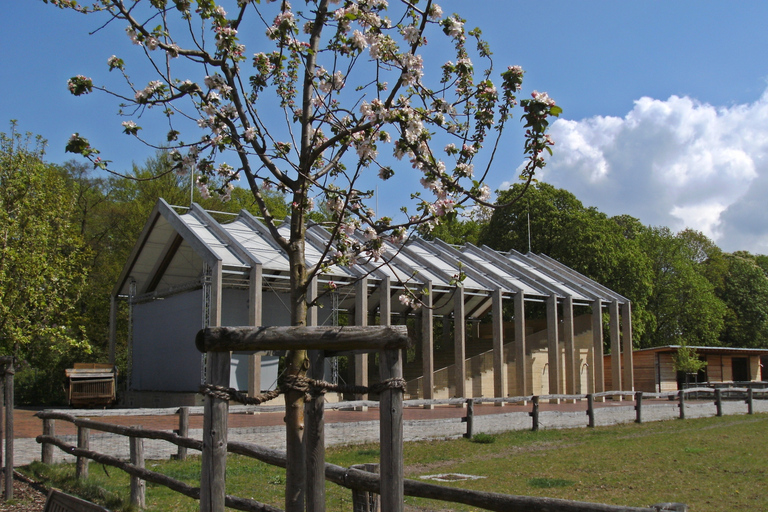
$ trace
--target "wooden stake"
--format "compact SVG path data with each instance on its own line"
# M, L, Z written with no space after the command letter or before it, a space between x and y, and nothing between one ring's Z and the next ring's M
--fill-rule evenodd
M15 371L12 363L9 363L5 372L5 383L4 387L5 395L5 418L6 422L5 455L5 495L6 501L13 498L13 478L14 456L14 390L14 375Z
M722 403L722 391L720 388L716 388L715 390L715 394L716 416L720 418L723 414Z
M379 512L380 499L380 495L370 491L356 489L352 489L352 508L353 512ZM379 474L379 464L368 463L364 464L360 464L352 465L350 468L376 474Z
M200 512L225 512L225 478L227 447L228 400L206 394L204 409L204 419L200 501ZM230 352L209 352L207 356L207 367L208 383L215 385L229 387Z
M146 484L144 480L136 476L131 476L130 481L130 501L132 505L140 509L145 508L145 496ZM145 469L143 438L135 437L129 437L130 455L130 460L132 465L141 469Z
M686 390L682 389L679 392L679 419L685 419L685 391Z
M54 446L49 443L43 443L41 450L41 461L45 464L52 464L53 460ZM43 419L43 431L42 429L43 436L55 436L55 419Z
M467 410L466 417L462 419L467 423L466 434L465 432L464 437L471 440L473 437L473 430L474 408L474 399L467 399Z
M77 447L84 450L90 450L90 428L78 427L77 432ZM88 479L89 460L84 457L77 457L76 462L76 479Z
M305 419L306 427L304 435L306 445L307 497L306 508L308 512L325 512L325 476L324 472L325 464L324 429L324 405L325 399L324 394L313 398L305 404ZM321 380L324 376L324 356L322 351L309 351L310 368L307 375L311 378Z
M381 483L380 489L381 501L381 510L389 512L404 512L404 489L403 485L404 472L403 449L403 389L386 389L380 393L380 461ZM400 350L388 350L380 353L380 361L379 366L381 383L392 379L402 379L402 355Z
M532 396L532 412L528 414L532 417L532 431L538 431L539 427L539 396Z
M178 412L179 416L179 426L178 435L181 437L188 437L189 429L189 407L185 406L180 408ZM187 448L179 445L176 456L177 460L186 460L187 456Z

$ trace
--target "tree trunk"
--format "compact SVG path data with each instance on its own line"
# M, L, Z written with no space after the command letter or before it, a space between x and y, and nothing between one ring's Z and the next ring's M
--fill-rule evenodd
M285 395L286 409L286 446L287 458L285 500L285 512L304 512L306 493L306 472L305 467L306 453L303 441L304 425L304 395L301 391L288 390ZM291 290L291 323L295 326L306 326L307 308L306 295L308 282L305 255L305 232L304 213L300 207L293 210L291 221L291 236L289 253ZM288 352L286 375L291 376L305 376L309 367L309 363L306 350L293 350ZM296 193L293 198L301 204L301 194Z

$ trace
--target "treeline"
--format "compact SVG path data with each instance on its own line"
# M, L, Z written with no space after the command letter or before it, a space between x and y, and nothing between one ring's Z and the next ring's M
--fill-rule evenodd
M638 219L625 215L610 217L592 207L585 207L571 192L539 182L529 188L519 201L505 208L476 212L473 218L465 221L455 219L437 227L429 236L460 244L466 241L486 245L497 250L544 253L632 300L634 341L637 349L665 345L726 346L748 348L768 348L768 256L751 254L743 251L726 253L699 231L686 230L676 233L665 227L644 226ZM497 204L505 204L520 193L521 185L500 194Z
M63 399L64 370L76 362L107 362L108 354L110 294L158 198L162 197L171 205L189 206L191 200L212 211L237 212L244 208L258 215L258 210L249 191L235 188L230 201L224 202L216 197L202 198L196 189L191 190L189 177L182 179L172 172L168 160L161 154L132 169L127 177L94 175L88 166L74 162L57 165L44 162L45 140L17 133L13 123L10 134L0 133L0 354L15 356L20 363L16 376L17 400L21 403L60 403ZM117 362L124 376L126 367L127 307L121 300L119 314ZM266 197L276 217L287 215L288 209L280 193Z

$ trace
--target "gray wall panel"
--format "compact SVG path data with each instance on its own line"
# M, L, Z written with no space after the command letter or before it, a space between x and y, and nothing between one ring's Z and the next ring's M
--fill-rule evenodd
M195 336L202 326L202 290L172 296L134 306L132 383L135 390L148 391L197 391L200 383L201 354L195 347Z

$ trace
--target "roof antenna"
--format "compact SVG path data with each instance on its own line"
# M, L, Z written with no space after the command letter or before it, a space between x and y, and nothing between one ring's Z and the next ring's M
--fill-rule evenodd
M194 166L191 166L190 181L190 207L191 209L193 203L194 189Z
M531 230L530 217L530 213L528 210L527 214L528 230L528 251L530 254L531 250Z

